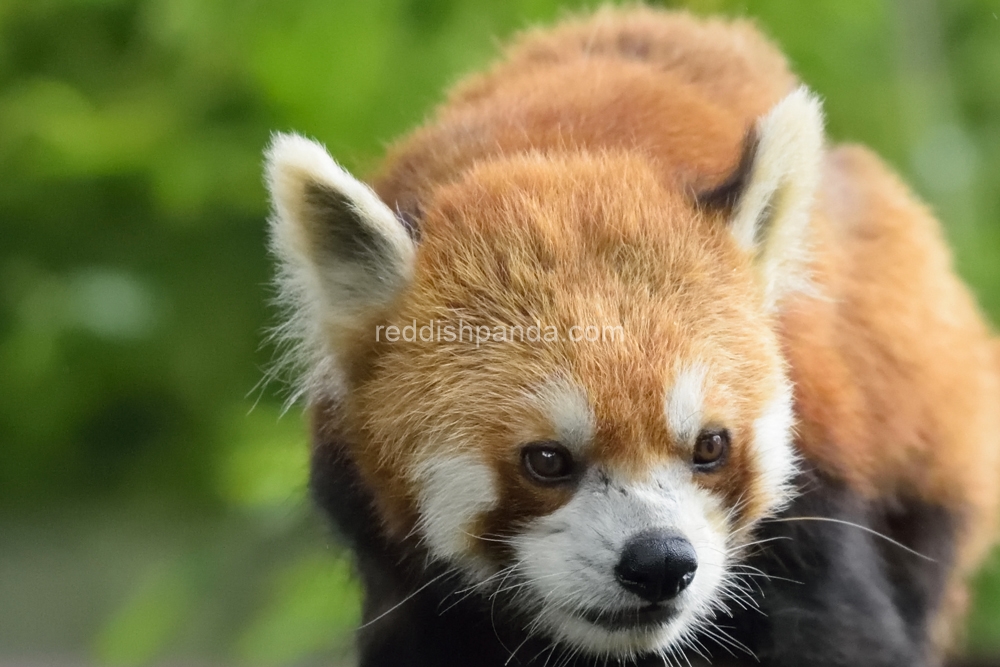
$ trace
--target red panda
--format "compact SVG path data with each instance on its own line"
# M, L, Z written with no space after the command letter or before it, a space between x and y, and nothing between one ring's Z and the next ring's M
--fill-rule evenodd
M292 342L313 424L312 484L316 498L354 547L366 593L359 647L362 665L730 664L842 666L937 665L949 649L964 605L964 582L994 539L1000 466L1000 350L968 292L955 275L937 222L877 157L863 147L827 145L819 99L792 76L783 56L750 24L639 8L610 10L523 35L492 70L461 83L428 122L393 147L370 188L345 172L319 144L296 135L277 134L267 153L267 179L274 207L271 236L287 318L282 332Z

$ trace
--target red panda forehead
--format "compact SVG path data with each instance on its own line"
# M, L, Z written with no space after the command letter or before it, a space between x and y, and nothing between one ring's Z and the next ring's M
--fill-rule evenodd
M609 244L642 243L651 251L665 239L681 240L687 235L665 234L667 228L689 224L700 215L685 191L662 181L647 162L625 154L607 153L590 154L582 153L558 157L540 154L487 162L472 168L462 180L435 192L427 208L424 245L452 248L459 243L479 243L493 245L512 244L514 249L534 248L538 243L560 245L562 251L594 252Z
M722 302L754 307L760 304L748 258L737 246L722 221L700 211L684 188L660 181L649 163L631 156L602 153L558 158L531 156L485 163L473 169L462 181L437 191L425 212L413 286L401 303L439 310L500 301L519 310L531 307L533 301L565 300L580 294L605 296L603 305L650 320L647 304L657 309L664 304L693 311Z

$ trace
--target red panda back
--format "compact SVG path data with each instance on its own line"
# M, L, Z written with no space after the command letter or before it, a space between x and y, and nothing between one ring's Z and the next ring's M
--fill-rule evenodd
M665 184L704 191L724 178L738 159L745 135L755 121L797 84L782 54L747 21L700 20L686 13L665 13L646 8L623 10L607 7L593 16L559 25L556 29L528 31L507 50L506 57L485 74L473 76L458 86L430 122L393 147L374 182L376 191L405 215L419 216L430 190L450 182L476 162L529 151L553 152L639 150L655 163Z
M489 72L464 82L449 97L448 106L471 104L490 95L507 80L527 75L532 71L586 60L603 59L644 65L662 74L669 74L694 87L715 104L751 121L764 113L793 88L796 82L782 53L765 39L754 24L747 20L728 21L698 18L682 12L666 15L649 8L635 8L626 12L607 7L593 15L562 23L554 30L537 29L525 33L508 48L504 59Z
M995 540L1000 472L1000 350L968 290L955 275L939 224L874 154L860 146L845 146L830 151L815 218L813 274L816 294L803 294L788 303L782 319L785 344L796 392L799 436L797 444L808 459L874 502L888 504L910 499L945 508L956 518L956 569L937 633L939 643L964 605L963 581Z

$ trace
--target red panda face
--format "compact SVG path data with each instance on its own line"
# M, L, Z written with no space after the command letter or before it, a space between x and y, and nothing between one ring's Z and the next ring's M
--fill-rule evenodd
M738 591L729 568L750 536L744 528L784 500L784 483L792 469L790 393L753 268L723 225L658 185L647 168L623 158L600 156L553 161L529 158L478 168L465 181L441 193L427 213L411 284L374 342L373 362L350 392L350 414L363 451L358 461L371 477L386 518L401 535L415 530L433 556L460 567L484 592L517 585L519 608L534 608L539 625L565 641L600 652L635 651L663 647ZM637 566L631 574L622 572L630 544L645 534L691 550L689 570L675 575ZM386 340L387 331L410 325L412 340ZM669 549L653 540L650 549Z
M389 209L304 139L282 138L272 150L270 179L276 202L275 248L285 260L284 290L298 305L294 323L313 356L312 392L338 393L352 455L374 497L387 531L401 541L413 536L430 558L460 571L472 592L501 595L518 613L530 615L532 629L583 651L618 657L669 650L740 595L740 556L752 539L752 524L785 503L796 460L792 445L792 399L771 317L779 285L786 284L797 211L796 189L773 175L774 146L765 132L758 143L756 176L772 175L770 191L754 176L732 216L707 212L683 190L660 182L643 159L615 154L525 156L479 165L457 182L435 192L423 216L419 244L411 241ZM812 99L803 94L789 103L798 115L818 112ZM777 216L761 229L764 214Z

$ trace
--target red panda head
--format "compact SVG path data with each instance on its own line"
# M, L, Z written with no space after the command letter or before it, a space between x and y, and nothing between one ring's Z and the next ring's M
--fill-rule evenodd
M416 241L386 203L339 167L319 145L297 136L277 136L268 154L268 178L274 202L272 245L281 262L281 287L292 314L287 325L310 369L306 390L314 401L336 401L339 423L389 536L416 539L428 557L453 568L485 595L503 588L518 611L531 617L533 628L575 648L615 657L669 650L739 594L739 563L754 524L787 501L796 458L792 446L792 394L773 323L782 296L802 285L808 224L822 153L822 119L816 99L799 89L757 122L739 175L718 207L660 180L644 156L626 152L523 154L483 162L429 195Z

